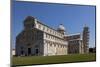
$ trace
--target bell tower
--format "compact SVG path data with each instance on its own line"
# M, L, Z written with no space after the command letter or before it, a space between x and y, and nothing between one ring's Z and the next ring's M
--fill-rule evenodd
M89 51L89 27L85 25L83 29L83 38L82 36L83 42L83 47L84 51L83 49L84 53L88 53Z

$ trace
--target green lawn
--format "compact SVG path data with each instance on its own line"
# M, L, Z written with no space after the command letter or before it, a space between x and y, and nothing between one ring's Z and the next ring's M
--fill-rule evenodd
M94 54L74 54L70 55L66 55L52 56L35 56L21 57L15 57L11 58L14 59L12 61L13 65L31 65L42 64L46 64L59 63L63 63L76 62L81 62L88 61L86 62L91 61L95 61L96 59L96 55Z

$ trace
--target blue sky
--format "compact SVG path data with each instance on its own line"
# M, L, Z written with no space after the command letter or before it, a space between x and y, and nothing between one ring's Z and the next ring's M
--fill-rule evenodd
M90 47L94 47L95 45L95 6L85 6L75 5L71 5L65 4L67 5L61 4L51 4L43 3L27 2L22 2L14 1L12 4L12 45L14 49L15 45L15 41L16 37L23 29L23 19L24 21L25 17L30 16L32 16L36 18L43 23L48 25L49 26L54 27L52 28L57 28L59 24L63 24L64 25L66 29L66 33L69 34L79 33L82 32L83 28L85 24L89 27L90 35L90 40L89 45Z

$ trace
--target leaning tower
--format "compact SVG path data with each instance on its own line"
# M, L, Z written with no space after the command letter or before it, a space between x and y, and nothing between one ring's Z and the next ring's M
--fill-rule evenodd
M83 52L85 53L88 53L89 51L89 27L85 25L84 29L83 30L83 50L84 48Z

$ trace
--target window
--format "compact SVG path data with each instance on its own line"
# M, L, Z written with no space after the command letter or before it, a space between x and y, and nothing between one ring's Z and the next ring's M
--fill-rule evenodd
M57 46L60 47L60 45Z
M54 43L54 48L56 46Z
M39 23L39 27L41 30L41 25Z
M51 38L50 34L49 37L50 38Z
M52 38L52 36L50 35L51 40Z
M45 27L43 27L43 30L45 30Z
M52 46L52 44L49 45Z
M48 31L50 34L50 29L48 27Z
M47 30L48 32L48 27Z
M51 29L51 35L53 31Z
M49 37L50 39L50 35L48 35Z
M43 25L41 25L41 30L43 30Z
M53 33L54 35L54 30Z
M61 47L62 49L62 44Z
M63 48L65 47L64 45Z
M54 38L55 40L55 37Z
M55 34L56 36L56 31Z
M46 37L47 39L47 35L46 33Z

